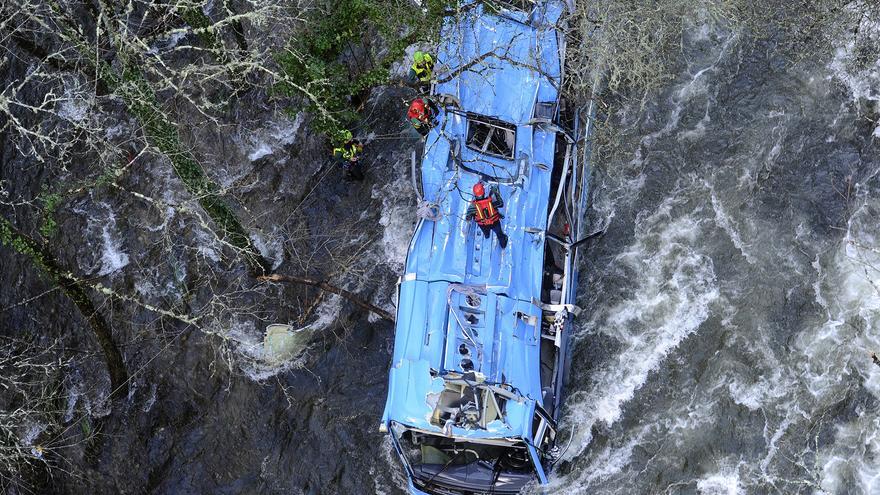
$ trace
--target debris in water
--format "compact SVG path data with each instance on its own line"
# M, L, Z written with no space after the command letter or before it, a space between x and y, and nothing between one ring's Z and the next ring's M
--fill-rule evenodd
M282 324L272 324L267 327L264 343L265 361L277 364L291 359L299 355L305 348L309 340L309 334L307 328L296 330L290 325Z

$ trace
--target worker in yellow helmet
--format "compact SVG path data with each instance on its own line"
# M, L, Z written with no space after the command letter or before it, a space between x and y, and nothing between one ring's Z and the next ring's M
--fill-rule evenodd
M360 155L363 150L363 146L361 142L353 137L350 131L344 129L336 139L338 144L334 147L333 152L334 159L342 166L346 178L359 181L364 179L364 175L359 162Z
M431 55L420 51L416 51L413 56L413 63L411 66L408 76L409 83L413 85L430 85L433 75L434 61Z

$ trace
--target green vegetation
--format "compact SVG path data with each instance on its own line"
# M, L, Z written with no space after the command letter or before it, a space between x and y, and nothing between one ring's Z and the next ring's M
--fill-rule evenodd
M257 274L265 274L271 272L271 265L259 254L233 211L222 197L219 188L204 172L201 166L191 153L184 148L179 139L176 126L161 111L155 93L143 74L131 60L124 60L121 77L106 66L102 68L101 76L116 93L121 96L134 116L140 120L147 139L170 159L174 170L183 183L225 235L230 244L241 250L253 272Z
M324 0L309 16L304 30L297 39L291 41L286 50L277 54L276 58L286 79L276 85L275 92L287 96L301 96L301 88L314 98L304 108L315 116L313 127L316 131L338 140L342 131L352 125L358 118L358 103L365 92L371 88L388 83L391 64L403 57L406 47L420 41L435 42L445 11L455 5L453 0L426 0L422 8L407 0ZM376 43L388 48L382 57L378 57Z
M192 28L198 31L198 36L202 43L211 48L217 48L219 45L217 38L213 32L209 29L212 24L211 20L205 15L199 7L194 7L185 10L180 14L181 18Z
M93 432L92 424L87 414L82 416L82 418L80 421L80 426L83 437L87 438L91 436Z
M42 204L42 210L40 226L39 230L41 235L45 238L51 237L57 230L57 223L55 219L55 213L62 198L61 194L57 193L50 193L45 187L38 198Z
M19 253L28 257L41 269L51 274L40 250L35 248L36 243L32 242L27 238L19 234L12 224L0 216L0 244L10 248Z

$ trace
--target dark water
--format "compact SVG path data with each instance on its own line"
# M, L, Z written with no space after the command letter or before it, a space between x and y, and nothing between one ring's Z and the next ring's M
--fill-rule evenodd
M880 95L880 25L867 12L860 31L843 33L835 43L794 66L768 42L755 41L740 31L702 25L690 28L683 43L681 72L661 94L627 104L611 121L622 132L622 152L597 167L595 183L595 215L611 218L607 234L593 245L586 261L583 304L588 313L580 325L565 425L574 432L566 462L553 481L555 493L726 493L880 493L880 394L880 371L868 354L880 347L880 258L878 216L880 205L880 133L875 106ZM857 45L872 49L867 65L855 62Z

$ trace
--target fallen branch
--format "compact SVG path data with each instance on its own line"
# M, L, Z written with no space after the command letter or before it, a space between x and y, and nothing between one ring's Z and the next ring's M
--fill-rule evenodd
M357 295L347 290L332 285L324 281L294 276L274 274L266 276L260 276L256 278L261 281L286 282L311 286L340 296L373 313L382 318L391 322L395 321L394 315L366 301Z

